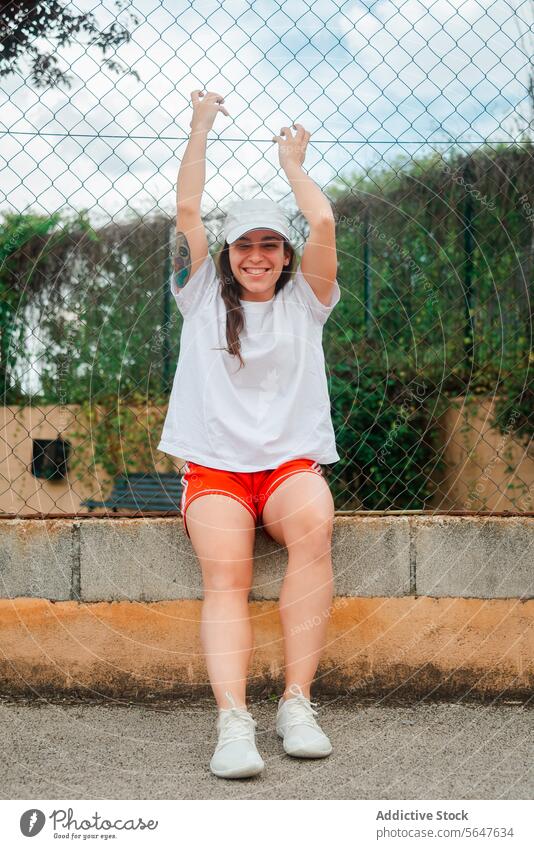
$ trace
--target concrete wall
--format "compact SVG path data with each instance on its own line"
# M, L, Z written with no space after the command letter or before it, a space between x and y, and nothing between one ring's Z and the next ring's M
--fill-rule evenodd
M423 698L531 699L534 691L534 601L433 598L408 596L399 598L335 598L329 618L326 645L314 684L314 693L349 694L376 698L404 696ZM33 696L61 695L88 698L111 698L118 702L163 697L209 695L210 690L199 638L201 602L193 600L142 603L122 602L87 604L21 598L0 602L0 693ZM248 680L250 694L263 696L283 690L284 656L279 615L275 601L256 601L249 604L255 644Z
M372 516L364 513L351 516L336 516L332 547L336 596L361 597L420 595L439 597L487 598L534 597L534 519L528 517ZM22 519L0 520L0 598L36 597L54 600L76 599L88 602L129 600L149 601L202 598L202 586L197 560L180 518L98 518L90 519ZM261 529L256 534L254 586L251 597L256 600L277 599L287 560L287 549L281 548Z
M422 696L531 698L534 688L534 519L526 517L374 516L361 514L336 517L333 541L335 599L327 612L329 632L315 687L319 690L371 695L408 693ZM72 520L0 520L0 691L8 693L61 693L119 698L208 693L209 689L199 636L202 587L196 559L180 518L140 519L82 519ZM277 603L288 555L260 530L256 537L254 585L250 606L256 644L250 675L250 692L264 693L279 689L283 682L283 645ZM302 628L313 628L317 622L303 622Z

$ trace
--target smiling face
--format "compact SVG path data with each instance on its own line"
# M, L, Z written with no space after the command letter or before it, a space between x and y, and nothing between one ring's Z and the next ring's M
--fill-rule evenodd
M241 284L242 289L241 300L264 301L271 299L274 295L276 283L283 269L290 264L290 256L284 249L284 241L282 235L268 229L254 229L246 233L234 242L229 245L229 259L232 272L237 281Z

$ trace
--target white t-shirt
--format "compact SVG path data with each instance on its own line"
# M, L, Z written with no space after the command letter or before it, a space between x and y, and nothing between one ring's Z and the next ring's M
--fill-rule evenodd
M245 315L245 326L240 334L241 354L246 366L240 368L240 360L223 350L226 346L226 311L213 258L209 255L183 288L177 288L171 275L170 286L178 307L183 316L179 358L166 417L158 449L182 459L222 470L250 472L272 469L291 459L308 458L327 465L339 460L332 424L322 341L323 325L340 298L340 290L336 280L330 306L320 302L298 268L291 280L268 302L241 301Z

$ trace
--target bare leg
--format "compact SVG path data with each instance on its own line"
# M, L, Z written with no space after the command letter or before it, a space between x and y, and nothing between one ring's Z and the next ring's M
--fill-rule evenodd
M298 684L306 697L310 699L310 689L324 647L333 591L331 545L334 511L333 499L326 481L317 475L305 472L293 475L281 484L266 502L263 517L265 529L279 544L286 545L288 550L288 566L280 597L280 613L284 636L286 685L284 697L292 683Z
M237 707L246 707L246 680L253 647L253 636L248 601L253 576L253 552L255 533L255 522L251 514L236 500L223 495L211 494L197 498L187 509L187 524L192 544L201 566L204 586L200 635L210 681L218 707L224 709L231 707L225 696L227 689L232 693Z

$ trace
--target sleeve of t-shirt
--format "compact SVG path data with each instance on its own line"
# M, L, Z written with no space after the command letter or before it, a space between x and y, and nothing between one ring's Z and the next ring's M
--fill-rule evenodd
M170 277L170 288L179 310L184 318L188 318L206 303L214 296L217 284L217 277L215 263L209 254L183 287L177 287L173 273Z
M340 288L337 281L335 281L329 305L323 304L316 296L312 288L303 275L299 264L294 276L294 287L293 289L296 299L307 307L314 319L322 325L324 325L332 311L339 301L341 296Z

